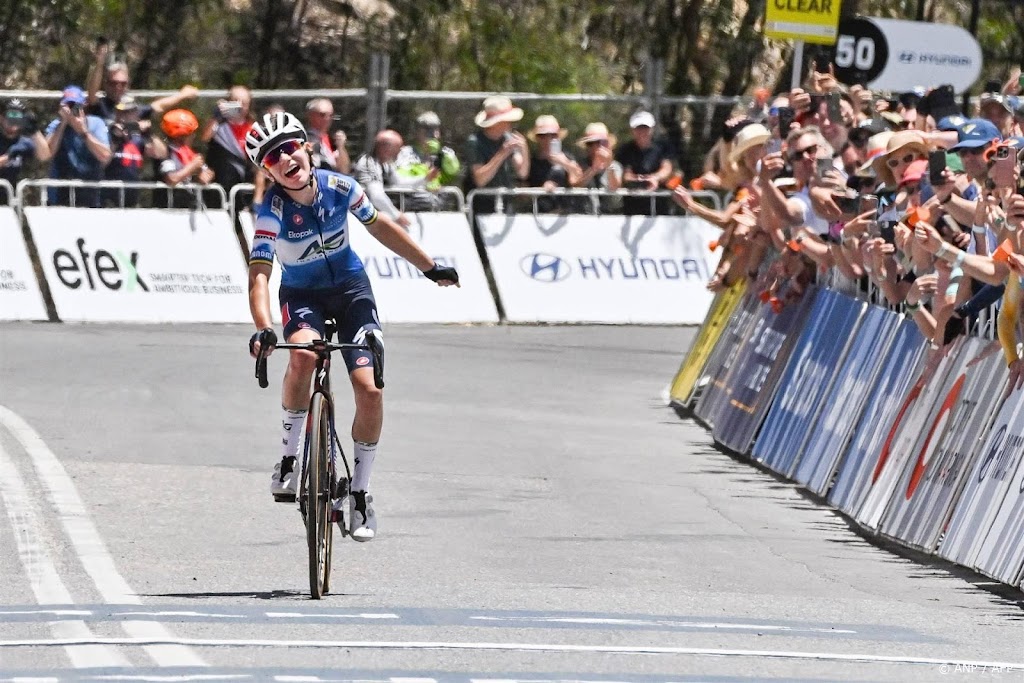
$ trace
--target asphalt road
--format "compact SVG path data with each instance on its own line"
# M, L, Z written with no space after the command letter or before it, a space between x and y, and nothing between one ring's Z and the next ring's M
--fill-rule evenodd
M294 507L272 503L266 484L278 450L278 391L284 354L272 358L272 390L258 389L244 347L249 331L243 327L3 324L0 338L0 680L299 680L889 681L1022 680L1024 663L1024 613L1020 599L986 590L980 577L941 564L916 562L865 542L838 517L786 484L713 449L708 434L666 409L661 396L694 333L690 328L389 326L386 430L372 484L380 520L380 537L368 545L337 539L333 596L309 601L303 529ZM344 421L351 415L346 386L335 379Z

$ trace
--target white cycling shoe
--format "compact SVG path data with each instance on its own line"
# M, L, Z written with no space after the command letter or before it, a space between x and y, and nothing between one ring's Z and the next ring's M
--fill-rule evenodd
M295 470L296 457L284 457L275 465L270 488L272 494L277 502L295 502L298 476Z
M350 528L349 535L357 542L367 542L373 540L376 534L377 524L376 516L372 505L373 497L364 491L354 491L349 493L349 516Z

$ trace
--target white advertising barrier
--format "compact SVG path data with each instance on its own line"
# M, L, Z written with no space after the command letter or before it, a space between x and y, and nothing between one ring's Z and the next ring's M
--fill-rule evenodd
M999 342L991 342L964 369L954 380L926 432L927 436L917 453L913 466L907 468L893 496L880 529L881 533L928 551L933 551L973 462L982 440L994 415L1006 381L1005 363ZM964 354L971 350L964 346Z
M0 320L48 320L44 302L22 233L20 221L12 208L0 207Z
M411 220L410 235L438 263L456 268L459 273L461 287L440 288L404 259L396 255L375 239L353 217L349 220L351 246L363 262L371 282L381 321L385 323L460 323L499 322L498 313L469 225L464 214L457 212L432 212L428 213L407 213ZM280 283L280 267L275 263L270 282L272 314L276 323L281 323L278 295ZM251 215L244 211L239 217L249 245L253 236Z
M876 529L905 470L916 456L926 435L928 426L932 424L938 401L948 393L950 385L973 355L969 357L960 350L965 343L980 342L976 339L967 340L962 337L955 342L939 351L941 358L934 373L925 375L927 380L907 417L900 425L899 431L891 442L888 452L883 451L874 471L872 484L862 507L853 517L867 528Z
M939 555L954 562L968 566L973 566L998 513L1000 504L1010 493L1020 495L1010 488L1024 451L1024 390L1017 390L1004 401L991 427L951 518L946 534L938 550Z
M709 242L718 239L722 231L700 218L671 216L507 215L477 215L494 280L509 322L581 322L671 324L700 324L714 296L704 287L714 272L720 253L708 251Z
M59 318L65 321L113 322L251 322L246 295L246 271L235 233L226 212L155 209L81 209L62 207L26 207L26 215Z
M1008 440L1004 447L1003 468L1011 475L1005 496L993 521L984 542L979 550L975 565L978 570L1006 583L1016 584L1024 565L1024 423L1024 413L1018 415L1016 445ZM1024 391L1018 391L1011 400L1024 403Z

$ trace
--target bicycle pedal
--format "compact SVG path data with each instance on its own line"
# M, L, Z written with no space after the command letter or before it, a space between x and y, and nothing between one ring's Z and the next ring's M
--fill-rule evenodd
M275 502L280 503L296 503L296 498L295 494L273 494Z

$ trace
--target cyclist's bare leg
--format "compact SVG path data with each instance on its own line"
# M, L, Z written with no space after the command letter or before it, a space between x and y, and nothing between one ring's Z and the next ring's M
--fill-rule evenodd
M354 440L366 443L375 443L379 440L382 429L383 415L383 392L375 386L372 367L362 367L354 369L350 374L350 378L353 388L356 407L352 430L352 436Z
M282 390L282 405L286 410L299 411L306 411L309 404L311 379L316 366L317 355L311 351L291 349L289 353L289 359L284 378ZM320 338L320 334L316 331L311 329L300 329L294 333L287 339L287 343L307 343Z

